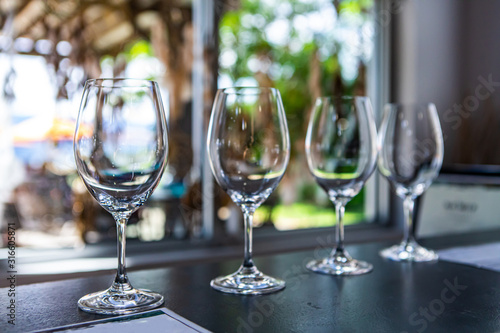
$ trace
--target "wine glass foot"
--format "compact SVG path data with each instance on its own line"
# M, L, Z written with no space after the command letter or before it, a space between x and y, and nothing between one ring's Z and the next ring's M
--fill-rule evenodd
M345 252L340 252L319 260L315 260L311 261L306 265L307 269L308 269L314 272L331 275L359 275L368 273L373 270L373 265L367 262L353 259Z
M218 277L212 280L210 284L212 288L221 292L244 295L259 295L271 293L281 290L285 288L285 282L282 280L268 276L259 271L255 266L249 267L241 266L238 271L230 275Z
M131 288L131 289L124 291L123 290L119 291L115 290L112 287L103 291L92 293L82 297L78 302L78 307L83 311L91 313L107 315L120 315L140 312L158 307L163 304L164 300L163 296L157 293L148 290Z
M383 257L395 261L402 261L425 262L434 261L438 260L438 255L435 251L421 247L418 243L414 241L408 242L403 242L381 251L380 254Z

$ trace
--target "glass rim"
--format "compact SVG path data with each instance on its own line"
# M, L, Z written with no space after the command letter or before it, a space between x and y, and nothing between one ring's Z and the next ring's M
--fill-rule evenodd
M137 87L141 87L158 86L157 82L152 80L135 78L99 78L95 79L90 79L86 80L85 85L86 86L102 87L109 88L122 88L126 87L130 88ZM121 82L132 82L136 83L132 85L115 85ZM105 82L110 82L110 85L106 85Z

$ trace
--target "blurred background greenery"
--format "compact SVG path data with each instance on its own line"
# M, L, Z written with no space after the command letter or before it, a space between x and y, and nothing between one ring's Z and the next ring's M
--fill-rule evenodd
M304 141L311 108L315 98L325 95L366 95L366 81L367 67L372 56L374 28L373 15L373 0L346 1L268 0L242 0L237 8L225 12L220 21L219 34L219 88L235 85L256 85L277 87L281 93L287 118L292 146L291 162L279 191L272 196L256 214L256 224L274 223L275 227L280 230L331 226L334 222L333 207L323 192L309 175L304 154ZM364 192L349 202L345 223L350 224L362 221L364 216Z
M158 80L168 109L171 146L168 169L149 203L130 220L127 237L147 241L203 237L201 186L199 180L192 177L195 157L192 149L194 48L199 41L195 39L194 2L187 0L116 1L58 0L43 2L23 0L0 1L0 121L0 149L3 159L0 164L0 199L4 204L0 210L4 230L7 221L15 221L18 226L19 246L46 247L77 246L115 239L114 223L88 195L76 176L71 146L75 120L85 79L100 77L128 77ZM308 170L304 153L304 139L313 101L320 95L366 95L367 68L372 58L374 30L373 0L214 0L214 50L204 49L205 70L219 88L231 86L270 86L278 88L282 96L290 132L292 151L289 167L277 190L256 213L255 226L284 230L332 226L335 222L334 209L323 190L318 187ZM220 192L215 201L216 235L240 235L241 224L233 221L240 214ZM365 193L361 192L347 205L346 224L365 221ZM210 89L204 92L205 103L211 104L212 93Z

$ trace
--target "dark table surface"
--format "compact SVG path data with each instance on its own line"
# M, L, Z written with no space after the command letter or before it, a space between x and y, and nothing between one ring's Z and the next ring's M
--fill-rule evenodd
M218 275L232 273L239 265L239 260L130 272L129 276L134 286L154 290L165 295L165 307L213 332L500 332L500 273L442 261L431 263L401 263L384 260L377 253L389 243L372 243L347 246L352 256L373 263L374 271L366 275L347 277L334 277L312 273L305 269L305 262L327 252L323 249L258 257L254 261L263 272L286 280L287 286L284 291L262 296L240 296L224 294L213 290L209 287L210 280ZM109 287L114 276L100 276L20 286L16 289L16 326L7 324L7 288L0 289L0 332L25 332L105 318L101 316L84 313L77 308L77 301L82 295ZM447 242L440 242L441 248Z

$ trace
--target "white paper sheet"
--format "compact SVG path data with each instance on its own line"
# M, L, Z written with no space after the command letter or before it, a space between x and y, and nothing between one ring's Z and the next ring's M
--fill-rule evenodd
M47 333L52 332L73 332L96 333L104 333L115 332L126 333L149 332L189 333L195 332L204 333L209 333L211 332L195 324L173 312L165 308L161 308L150 311L125 316L111 317L105 319L50 329L42 331Z
M452 262L470 265L476 267L487 269L500 272L500 243L496 242L497 243L491 243L472 246L458 247L446 249L438 251L439 259Z

